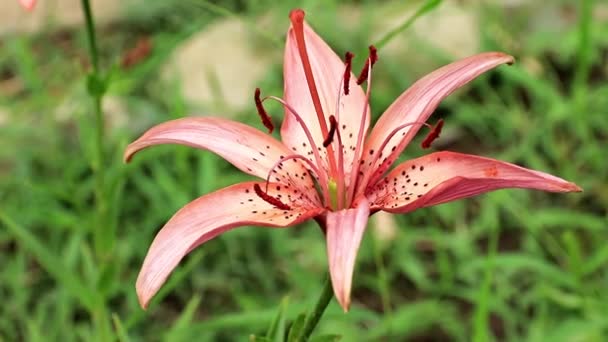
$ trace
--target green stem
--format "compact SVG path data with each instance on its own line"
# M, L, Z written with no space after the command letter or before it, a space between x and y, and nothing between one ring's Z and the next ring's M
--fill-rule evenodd
M578 33L579 43L577 55L577 63L573 83L573 92L574 104L578 113L585 113L587 110L588 92L588 80L592 64L593 44L592 38L593 4L594 0L581 0L579 3ZM576 129L580 132L584 132L587 118L587 115L577 115L574 122Z
M89 87L89 93L93 98L94 104L96 131L96 148L97 152L95 165L96 169L96 172L101 179L97 186L103 185L103 170L104 158L103 147L104 125L104 120L101 103L103 94L101 91L92 91ZM89 53L93 70L90 75L95 81L99 81L101 78L99 72L99 60L95 30L95 25L92 14L89 0L82 0L81 3L85 18L87 38L89 45Z
M307 316L304 323L300 336L295 341L307 341L310 336L320 320L325 310L333 297L333 290L331 280L332 279L328 276L320 296L315 306L311 312Z
M96 253L100 256L105 248L102 243L104 231L104 223L107 216L107 209L105 201L105 184L104 169L105 161L103 141L105 124L102 109L102 101L105 85L102 84L99 65L99 56L98 52L94 21L89 0L81 0L82 8L85 20L86 31L92 68L87 85L89 94L93 100L93 104L95 123L95 155L92 166L95 176L95 196L98 216L96 222L96 227L94 233L94 240Z
M485 265L485 272L484 277L481 283L474 314L473 339L474 342L481 342L490 340L488 330L490 314L490 299L492 295L492 283L494 278L495 266L495 258L498 251L499 229L494 227L493 227L491 233L488 248L488 253Z
M380 49L397 35L404 31L408 28L421 16L432 10L440 4L443 0L426 0L416 11L416 12L400 25L394 29L390 31L383 37L377 41L374 45L377 49Z
M95 125L95 155L92 161L92 167L95 179L95 201L97 213L93 235L93 239L96 253L98 258L102 258L107 251L107 247L104 243L105 224L107 216L107 208L105 198L105 185L104 168L105 164L103 140L104 134L104 118L102 110L102 101L105 90L105 85L100 74L99 59L94 22L89 0L81 0L82 9L85 19L86 32L92 69L88 76L87 83L87 90L93 101L93 105ZM109 324L106 303L102 297L96 304L95 310L92 313L94 323L98 331L100 341L106 341L111 339L111 329Z
M81 0L82 8L85 16L85 20L87 33L87 37L89 45L89 50L92 64L93 68L93 73L96 74L99 72L98 53L96 40L95 29L95 25L92 14L89 0Z

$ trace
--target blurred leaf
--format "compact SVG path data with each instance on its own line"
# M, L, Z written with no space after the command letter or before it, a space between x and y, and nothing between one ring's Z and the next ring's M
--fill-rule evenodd
M52 252L45 248L43 244L32 234L26 229L16 223L2 212L0 212L0 219L18 242L34 256L39 264L47 270L54 279L64 287L69 289L70 293L76 297L82 305L89 310L93 311L99 299L89 288L83 286L83 282L76 274L65 268L62 261L55 256Z
M181 314L178 318L174 323L170 330L164 335L164 340L169 341L190 341L187 330L192 321L196 312L197 308L200 303L201 297L195 294L190 300Z
M112 314L112 319L118 340L121 342L128 342L131 340L130 339L127 332L124 327L118 315L114 314Z
M281 301L277 314L271 323L266 334L266 338L270 341L279 342L283 342L286 335L286 312L289 300L289 297L284 297Z
M341 340L341 335L329 334L331 335L325 335L315 336L313 337L308 341L313 342L336 342Z
M288 338L287 339L288 342L295 342L299 339L303 329L306 317L306 314L303 313L298 315L296 319L293 322L289 330Z

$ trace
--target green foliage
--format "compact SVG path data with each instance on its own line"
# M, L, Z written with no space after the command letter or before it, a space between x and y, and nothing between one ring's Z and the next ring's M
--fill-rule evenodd
M0 175L0 340L53 341L188 341L243 340L249 336L256 341L278 341L305 320L298 315L310 309L326 273L327 263L322 232L311 222L292 229L245 228L228 232L192 252L172 275L145 312L139 306L133 286L152 237L176 210L199 195L248 179L223 160L208 153L177 146L156 147L140 154L127 166L121 160L126 144L152 124L189 114L190 109L177 85L161 77L161 68L180 42L226 16L245 21L259 49L280 56L289 8L299 6L308 10L310 23L342 55L346 49L359 52L355 64L362 64L367 45L391 34L375 68L372 108L375 117L420 74L456 57L432 44L421 30L401 32L400 20L383 32L374 32L374 20L385 14L375 2L287 1L276 6L272 1L169 1L159 2L132 1L118 22L97 27L102 79L87 75L85 58L88 47L80 27L0 37ZM446 119L445 134L436 142L440 148L491 156L555 174L580 184L583 194L565 195L509 190L398 216L396 237L384 242L367 233L357 262L351 311L346 314L332 301L312 341L430 340L481 341L603 341L608 339L608 216L607 149L608 135L608 71L606 67L608 25L600 20L607 5L590 1L533 2L516 11L508 11L497 5L464 2L464 9L479 18L479 50L504 50L517 56L517 64L499 69L445 100L435 117ZM96 193L96 120L88 92L120 99L128 116L123 126L108 114L103 139L103 193ZM117 66L139 35L153 38L152 53L130 69ZM260 82L265 94L282 94L280 57ZM553 8L564 11L565 19L557 29L537 14ZM252 104L244 113L226 112L261 128ZM416 48L392 56L389 46L408 44ZM417 140L406 151L404 158L422 154ZM392 11L415 11L415 6L396 1ZM336 20L358 7L357 22ZM97 198L101 195L107 207L100 211ZM518 23L537 23L533 30ZM440 1L418 1L432 7ZM281 112L275 106L273 116L277 120ZM258 23L268 19L268 29ZM441 10L445 1L430 11Z

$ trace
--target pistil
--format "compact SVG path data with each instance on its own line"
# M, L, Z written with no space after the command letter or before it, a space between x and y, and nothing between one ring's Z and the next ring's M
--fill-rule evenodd
M323 137L328 136L329 130L326 122L315 81L309 57L307 51L304 35L304 11L300 9L290 11L290 19L292 24L298 50L302 64L304 73L315 110ZM331 144L327 148L327 152L329 163L330 175L333 177L337 176L336 162L334 153Z

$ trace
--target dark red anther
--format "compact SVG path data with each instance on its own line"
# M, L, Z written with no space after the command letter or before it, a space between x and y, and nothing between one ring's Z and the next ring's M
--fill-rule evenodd
M430 147L432 142L439 137L440 134L444 123L443 119L439 119L439 121L432 128L428 135L425 138L422 142L421 145L422 148L426 149Z
M345 66L346 66L343 78L344 80L343 87L345 96L349 94L349 86L352 68L352 60L354 56L354 54L350 52L346 52L345 59Z
M369 69L376 63L378 59L377 50L373 45L369 45L369 56L365 63L365 64L357 80L357 84L360 85L367 80L368 76Z
M284 210L290 210L291 208L290 206L282 202L278 199L274 197L263 191L262 191L261 187L257 184L254 185L254 190L257 196L258 196L263 200L272 205L273 205L278 208Z
M274 126L270 117L263 106L260 96L261 92L259 88L256 88L254 98L256 107L263 124L268 130L269 134L273 132L274 128Z
M337 126L337 122L334 115L331 115L329 118L330 125L330 129L327 136L323 142L323 147L327 147L332 143L336 130Z

